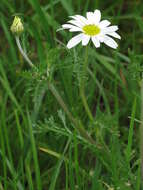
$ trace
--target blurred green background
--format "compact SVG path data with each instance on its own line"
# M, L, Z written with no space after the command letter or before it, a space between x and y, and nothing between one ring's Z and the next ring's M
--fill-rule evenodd
M140 88L143 53L143 4L142 0L101 0L78 0L74 1L70 0L1 0L0 5L0 190L102 190L141 190L139 146L140 103L141 105ZM79 93L79 79L82 75L81 68L84 61L84 48L80 45L70 51L65 48L68 41L73 35L66 31L55 32L55 31L70 19L67 17L75 14L85 15L87 11L93 11L96 9L101 10L102 18L110 20L113 25L118 25L122 40L118 41L119 47L117 50L113 50L104 45L100 49L96 49L92 44L89 48L88 67L88 74L86 78L85 91L89 106L95 119L94 121L90 121L83 107ZM49 72L50 80L55 86L60 95L73 116L81 121L88 134L95 140L99 147L91 144L76 130L74 124L67 116L50 91L44 78L48 66ZM23 49L38 68L38 73L30 68L21 55L16 45L14 35L10 32L10 27L13 21L14 15L18 15L22 19L25 29L20 38Z

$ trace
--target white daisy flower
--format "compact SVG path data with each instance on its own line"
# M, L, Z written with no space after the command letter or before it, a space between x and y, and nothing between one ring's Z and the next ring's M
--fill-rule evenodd
M110 26L111 23L107 20L102 20L101 22L101 12L98 10L93 11L95 12L87 12L86 14L86 18L80 15L70 16L72 19L66 24L62 25L62 29L67 29L71 32L81 32L70 40L67 45L67 48L70 49L72 48L81 42L82 42L82 45L85 46L89 43L90 39L91 39L96 48L98 48L100 47L100 43L104 43L108 46L115 49L119 46L118 45L111 37L114 37L120 39L122 38L115 32L118 30L118 26Z

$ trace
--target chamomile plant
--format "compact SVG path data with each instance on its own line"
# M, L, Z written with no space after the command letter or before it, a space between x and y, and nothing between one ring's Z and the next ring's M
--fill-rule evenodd
M98 48L102 45L100 44L103 43L112 48L115 49L119 46L118 45L114 39L111 38L113 37L119 39L121 39L120 35L115 31L119 30L117 25L111 25L110 21L106 20L101 20L101 11L96 9L94 12L88 12L86 13L86 17L79 15L70 16L71 20L70 20L65 24L63 24L61 28L58 30L62 30L66 29L70 31L69 32L76 32L80 33L78 34L72 38L71 38L67 44L67 48L70 49L74 47L80 43L81 41L82 45L82 46L86 46L85 54L85 58L83 62L83 67L82 71L83 75L79 82L79 88L81 99L83 103L85 109L90 120L91 121L93 122L94 120L86 99L84 91L85 82L87 67L88 69L88 45L90 40L91 40L96 48Z
M120 35L116 32L118 30L118 26L115 25L111 26L110 23L111 25L110 21L106 20L102 20L101 22L101 14L100 10L96 10L93 12L88 12L86 13L86 17L84 17L80 15L71 16L69 17L73 20L68 21L67 24L63 24L62 27L63 29L67 29L71 32L77 32L81 33L77 35L70 40L67 45L67 48L70 49L72 48L81 42L83 46L89 45L88 44L90 40L91 39L96 48L99 48L101 44L101 43L105 43L108 46L114 49L118 48L118 44L110 37L114 37L118 39L121 39Z
M89 135L83 127L81 122L75 118L74 118L72 114L68 109L62 98L54 85L51 81L51 76L50 78L52 72L50 71L51 69L47 63L47 68L45 68L45 73L42 68L42 74L40 67L32 63L32 62L26 53L23 49L20 42L20 36L24 30L23 24L21 20L18 16L15 16L14 20L11 27L11 30L15 37L16 41L18 47L20 52L25 60L29 65L32 69L30 71L23 73L28 75L26 76L30 78L30 77L39 82L44 81L44 83L47 83L47 90L48 88L56 99L59 104L65 112L74 125L77 130L86 139L86 141L90 143L95 145L95 141ZM52 56L52 60L54 59L54 56ZM48 53L50 55L50 49ZM53 55L53 53L51 54L52 55ZM48 61L50 61L49 59ZM45 74L46 72L46 76Z

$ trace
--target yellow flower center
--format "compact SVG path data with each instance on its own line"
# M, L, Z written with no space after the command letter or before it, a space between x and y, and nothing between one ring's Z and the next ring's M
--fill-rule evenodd
M90 25L86 25L82 28L84 33L87 35L94 36L100 33L100 28L97 26L93 24L88 24Z

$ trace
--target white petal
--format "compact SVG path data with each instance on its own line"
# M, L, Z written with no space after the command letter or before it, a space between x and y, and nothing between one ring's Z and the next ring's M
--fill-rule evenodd
M102 44L104 41L104 35L97 35L96 37Z
M104 20L100 22L99 25L100 28L104 28L110 25L111 24L108 20Z
M104 43L108 46L114 49L115 49L119 46L118 45L111 37L105 36L104 37Z
M90 24L94 24L95 17L93 12L87 12L86 16L87 14L87 18Z
M105 34L106 33L114 32L118 30L118 26L111 26L109 27L108 27L103 30L105 30Z
M79 27L77 27L73 25L68 24L64 24L63 26L62 24L63 29L69 29L70 32L76 32L81 31L83 30Z
M84 24L89 24L88 20L84 17L80 15L74 15L76 16L71 16L69 17L73 18L78 21L83 23Z
M94 13L94 23L97 24L100 22L101 18L101 14L100 10L95 10Z
M96 37L92 37L92 41L97 49L98 48L100 47L100 43L98 39Z
M91 36L85 35L84 34L82 41L82 45L85 46L89 43L90 37Z
M79 34L77 35L70 40L67 45L67 48L70 49L72 48L81 42L83 38L83 34Z
M83 23L76 20L71 20L67 22L71 24L72 24L78 27L82 27L81 28L85 25Z
M84 21L78 18L76 17L78 16L69 16L69 17L74 19L74 20L78 22L82 25L84 26L85 24L85 22L82 22ZM86 22L87 22L87 21L86 20Z
M74 26L70 24L65 24L61 26L65 29L70 29Z
M118 39L121 39L121 36L115 32L110 33L106 34L109 35Z
M78 27L74 26L68 31L73 32L75 32L82 31L82 29Z

